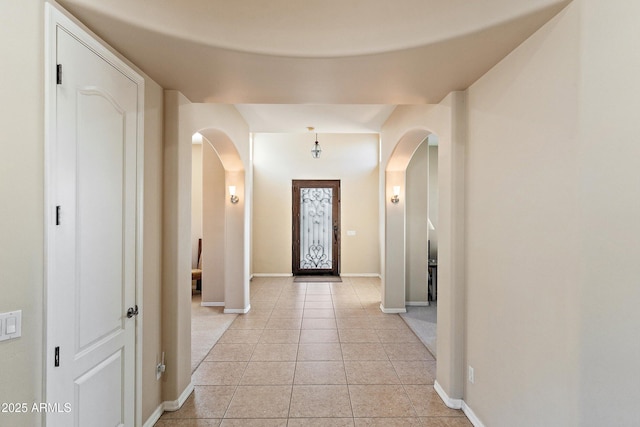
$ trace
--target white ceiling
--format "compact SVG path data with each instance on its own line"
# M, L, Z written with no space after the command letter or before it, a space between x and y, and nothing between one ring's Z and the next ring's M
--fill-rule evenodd
M305 131L307 126L313 126L323 132L377 132L395 105L436 103L453 90L464 90L566 5L570 0L292 0L157 0L151 1L111 0L57 0L63 6L164 88L180 90L190 101L236 104L254 132Z

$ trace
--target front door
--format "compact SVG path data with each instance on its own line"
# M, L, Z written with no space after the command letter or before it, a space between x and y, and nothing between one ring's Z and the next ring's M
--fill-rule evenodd
M292 271L294 275L339 275L340 253L340 180L294 180L292 185L293 205L293 256Z
M55 87L55 104L51 145L48 152L50 214L48 226L49 250L47 297L47 336L46 399L56 409L47 411L47 426L133 426L135 422L136 298L137 262L141 254L136 253L137 229L137 144L139 120L138 111L138 84L63 26L55 25L56 62L62 65L61 79Z

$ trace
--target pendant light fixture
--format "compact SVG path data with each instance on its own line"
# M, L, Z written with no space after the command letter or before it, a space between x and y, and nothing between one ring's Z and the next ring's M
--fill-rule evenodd
M322 150L319 144L317 136L317 132L316 135L314 146L311 151L312 157L315 159L319 158L322 151ZM314 130L314 128L313 127L309 127L307 128L310 132Z

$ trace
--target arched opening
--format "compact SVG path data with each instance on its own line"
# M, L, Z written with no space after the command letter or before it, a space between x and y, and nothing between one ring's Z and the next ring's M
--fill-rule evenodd
M204 129L194 134L192 140L192 157L191 248L192 280L191 333L191 364L192 372L202 362L219 337L220 333L228 327L236 317L223 314L226 305L225 280L227 260L225 255L227 243L226 239L232 237L226 235L226 212L228 185L226 181L226 168L238 167L239 157L235 148L227 135L215 129ZM225 164L219 154L218 149L225 155Z
M250 142L248 125L231 105L193 104L177 91L165 91L164 113L166 120L164 136L164 145L163 254L162 320L163 324L162 338L165 355L166 371L163 375L165 384L163 395L164 400L174 402L176 407L180 406L193 390L191 379L191 269L192 265L191 214L192 136L198 131L210 142L224 168L223 198L215 197L215 203L224 207L224 299L220 302L224 302L224 313L245 313L249 311L249 267L250 251L249 247L251 191L244 183L251 183L249 163ZM232 203L228 194L228 186L235 186L239 203ZM203 273L206 269L207 243L203 240Z
M405 303L407 312L400 315L435 357L437 347L437 292L438 278L437 274L438 242L438 182L437 184L438 138L433 132L419 144L409 162L406 171L406 266Z
M424 140L431 134L430 130L417 128L406 132L398 141L389 158L385 169L384 182L386 193L384 200L385 212L385 250L384 255L385 271L382 289L382 295L381 310L387 313L406 313L407 253L406 235L407 213L407 201L406 197L409 193L407 189L406 170L413 155ZM391 200L397 188L400 192L397 203ZM423 218L426 225L427 218Z
M406 205L402 203L406 198L406 167L416 148L429 134L434 133L438 136L438 261L437 272L438 276L437 349L437 374L434 388L449 407L461 408L464 389L465 300L464 183L464 159L466 140L466 94L455 91L438 105L398 107L383 128L381 136L382 164L386 164L381 180L381 189L386 193L380 210L384 213L384 223L382 223L384 272L382 309L386 312L405 313L406 253ZM400 187L400 201L396 205L390 202L394 186Z

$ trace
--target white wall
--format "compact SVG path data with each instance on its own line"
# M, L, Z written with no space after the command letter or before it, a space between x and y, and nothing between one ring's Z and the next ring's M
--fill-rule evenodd
M293 179L341 179L341 274L380 274L378 223L378 136L374 134L319 134L318 138L323 151L320 159L313 159L310 153L316 134L303 133L299 134L254 134L254 201L253 274L291 274L291 218L292 198L291 187ZM356 236L347 236L347 230L355 230Z

